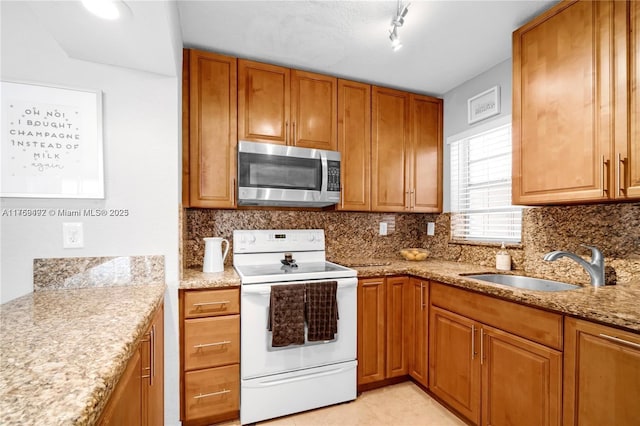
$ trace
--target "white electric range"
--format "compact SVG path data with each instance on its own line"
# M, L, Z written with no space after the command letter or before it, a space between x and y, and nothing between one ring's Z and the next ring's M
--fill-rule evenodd
M246 424L355 399L357 383L357 284L356 271L325 260L324 230L235 230L233 236L233 264L241 279L241 394L240 419L242 424ZM272 286L297 284L302 285L318 283L327 281L337 281L338 331L334 339L320 342L308 342L305 328L305 344L280 347L272 347L272 333L268 329L270 295Z

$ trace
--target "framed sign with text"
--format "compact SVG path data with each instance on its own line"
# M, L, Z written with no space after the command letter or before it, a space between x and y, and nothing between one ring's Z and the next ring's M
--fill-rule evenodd
M468 123L471 124L476 122L498 114L500 113L500 95L499 86L495 86L490 89L476 95L468 99Z
M0 89L1 100L0 161L1 168L0 181L0 197L61 198L104 198L104 182L102 132L102 92L42 85L37 83L25 83L2 81Z

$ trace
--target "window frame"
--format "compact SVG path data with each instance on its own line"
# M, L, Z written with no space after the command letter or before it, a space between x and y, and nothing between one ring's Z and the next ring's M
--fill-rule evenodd
M519 234L517 239L502 236L494 237L483 235L470 237L466 236L454 235L454 222L457 215L464 215L464 211L458 212L454 211L453 207L456 203L454 196L454 191L452 173L453 169L452 159L453 161L452 145L460 141L469 139L511 124L512 120L511 115L505 115L489 121L475 126L467 130L448 137L446 141L446 160L446 167L447 175L446 180L448 187L446 192L448 199L448 209L450 214L451 220L449 228L449 242L457 244L482 245L499 245L503 242L510 246L521 246L522 242L522 213L523 207L511 204L506 208L504 207L488 208L487 212L495 211L502 212L520 212L515 216L519 218ZM511 170L512 167L512 154L508 165ZM512 173L510 173L511 178L509 184L510 189L513 182ZM482 184L488 184L488 181Z

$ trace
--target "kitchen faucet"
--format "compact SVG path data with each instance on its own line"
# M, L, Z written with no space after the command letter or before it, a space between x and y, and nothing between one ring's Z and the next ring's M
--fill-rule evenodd
M591 285L595 287L605 286L605 271L604 258L601 251L596 247L585 245L581 245L591 250L592 258L590 262L588 262L581 257L573 253L565 251L553 251L545 254L543 259L546 261L554 261L563 257L567 257L575 261L583 267L587 271L591 278Z

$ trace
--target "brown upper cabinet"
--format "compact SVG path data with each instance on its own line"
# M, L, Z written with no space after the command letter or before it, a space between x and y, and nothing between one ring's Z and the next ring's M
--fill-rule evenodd
M339 210L366 211L371 211L371 86L367 84L339 79L338 84L338 149L341 153L341 201L338 206Z
M442 122L443 103L442 99L410 94L410 154L407 158L409 162L407 168L408 174L408 186L411 190L410 211L415 212L422 212L437 213L442 211Z
M616 52L626 52L626 55L616 55L616 110L621 112L616 119L616 155L613 160L617 167L613 169L615 180L615 190L614 197L619 198L640 199L640 1L629 1L625 2L614 2L616 29Z
M218 208L231 208L236 206L235 193L237 131L237 70L235 58L196 50L184 50L183 73L188 76L188 80L183 79L183 200L184 206Z
M406 211L409 207L410 191L405 178L408 174L406 169L408 164L407 157L409 153L409 93L391 89L373 86L372 91L372 146L371 151L372 171L372 210L398 212Z
M239 139L244 140L329 150L337 150L337 78L268 64L240 59L238 63L238 125Z
M373 86L372 92L372 211L410 212L441 212L442 206L442 99L416 95L401 91Z
M640 8L637 2L603 1L563 1L513 33L513 204L547 204L608 201L640 198L640 156L638 98L638 31Z

